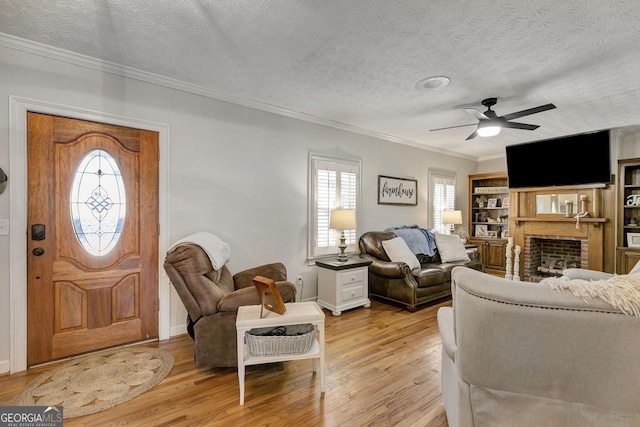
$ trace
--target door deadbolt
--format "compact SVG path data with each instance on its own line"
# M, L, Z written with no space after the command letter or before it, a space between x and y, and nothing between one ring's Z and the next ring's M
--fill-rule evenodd
M43 224L33 224L31 227L31 239L35 241L45 240L45 225Z

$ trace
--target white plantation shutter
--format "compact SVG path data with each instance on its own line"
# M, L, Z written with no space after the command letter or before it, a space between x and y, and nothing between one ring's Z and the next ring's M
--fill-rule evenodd
M360 162L354 160L334 158L310 154L310 191L309 210L310 214L309 223L309 258L311 259L339 253L339 232L329 228L329 221L331 210L338 208L356 210L356 218L358 218L360 169ZM349 246L345 252L354 252L356 248L357 230L345 231L346 242Z
M455 208L456 180L456 175L443 172L429 172L431 192L431 204L432 212L431 217L432 223L432 227L440 233L450 234L450 226L442 223L442 210L450 210Z

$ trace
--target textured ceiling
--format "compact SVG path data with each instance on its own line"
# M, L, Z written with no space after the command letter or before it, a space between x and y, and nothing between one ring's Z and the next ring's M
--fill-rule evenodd
M214 97L406 143L426 146L481 159L503 157L505 145L602 129L640 125L640 0L403 0L285 0L279 1L149 0L5 0L0 3L0 32L183 82ZM463 108L472 106L484 111L479 101L490 96L500 98L494 110L501 115L553 102L557 109L517 119L521 122L541 125L536 131L505 129L497 137L465 140L475 126L430 132L430 129L476 122ZM452 80L449 87L436 91L416 90L416 83L424 77L446 75Z

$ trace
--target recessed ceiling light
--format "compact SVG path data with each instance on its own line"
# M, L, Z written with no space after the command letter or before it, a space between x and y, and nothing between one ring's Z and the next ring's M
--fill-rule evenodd
M451 80L447 77L443 76L434 76L423 79L416 83L416 88L422 90L439 90L446 87L450 84Z

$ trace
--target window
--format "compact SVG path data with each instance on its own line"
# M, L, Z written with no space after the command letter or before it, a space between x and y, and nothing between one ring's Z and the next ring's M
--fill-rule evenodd
M339 243L340 231L329 228L330 213L334 209L339 208L356 210L356 218L359 219L360 193L360 160L354 160L323 156L311 153L309 159L309 181L310 185L309 198L309 232L308 239L309 243L308 254L309 259L313 259L339 253ZM354 252L356 248L357 230L345 230L345 234L347 247L346 252Z
M84 249L91 254L97 256L104 256L114 248L121 235L126 212L126 200L123 180L116 161L110 154L103 150L94 150L86 155L82 160L76 171L71 190L70 205L72 223L76 237Z
M441 233L446 234L450 234L450 226L446 225L442 223L442 211L456 208L455 207L456 183L456 175L449 172L429 171L429 178L431 193L431 218L432 228Z

